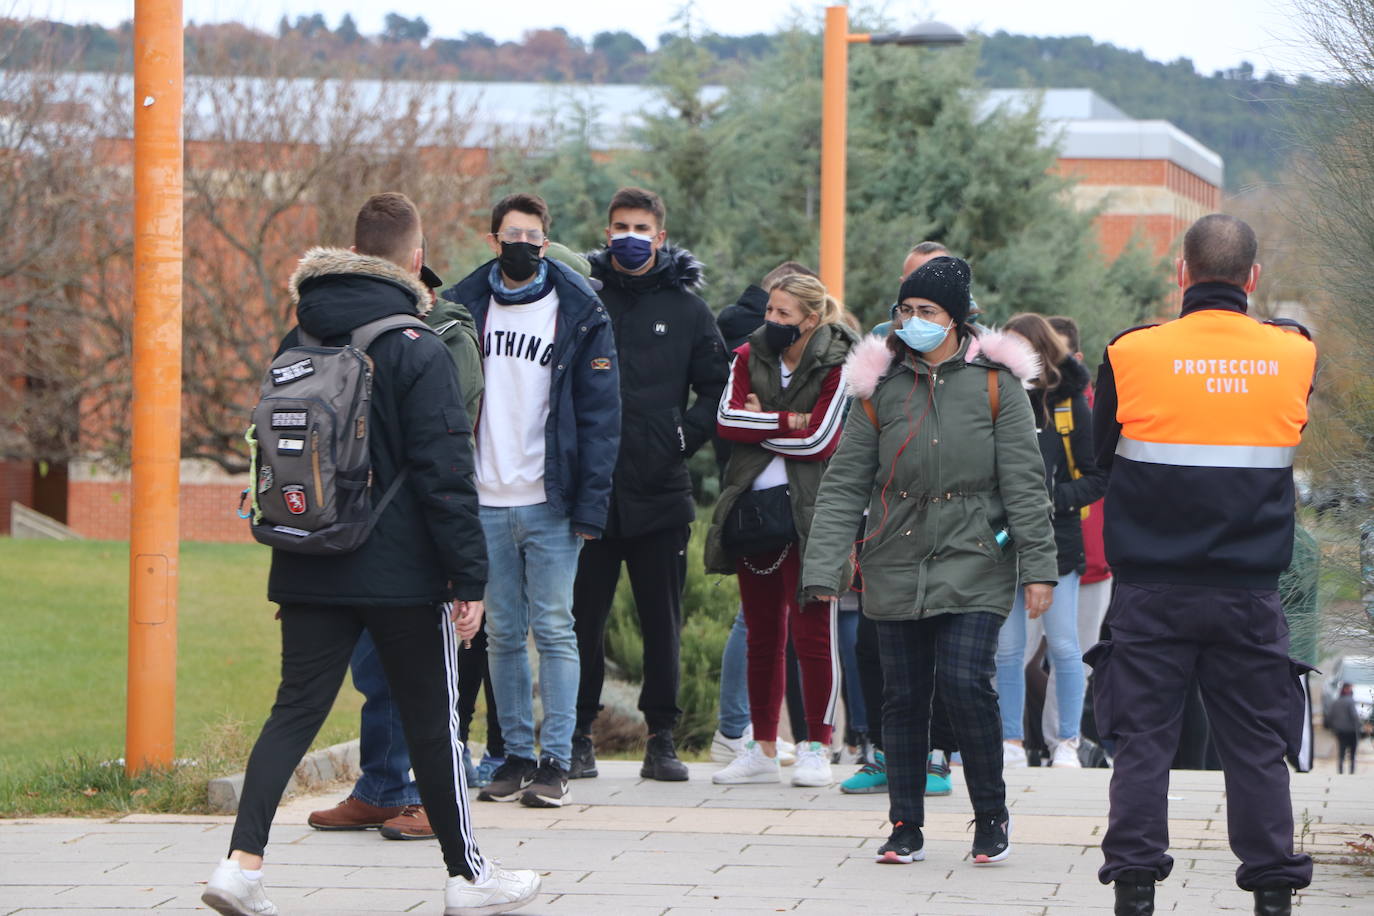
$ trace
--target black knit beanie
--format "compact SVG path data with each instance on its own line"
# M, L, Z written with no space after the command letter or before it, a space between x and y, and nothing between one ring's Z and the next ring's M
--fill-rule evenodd
M958 326L967 319L971 304L970 291L971 270L967 262L960 258L949 256L941 256L929 260L905 279L901 284L897 302L903 302L912 297L930 300L944 309Z

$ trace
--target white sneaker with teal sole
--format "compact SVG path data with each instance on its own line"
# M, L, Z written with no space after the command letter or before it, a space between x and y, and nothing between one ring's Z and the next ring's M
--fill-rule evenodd
M728 765L713 775L712 782L718 785L731 785L781 783L781 774L778 759L767 757L755 741L749 741L745 746L745 750Z
M266 896L261 879L253 880L244 875L238 862L225 858L215 869L201 897L203 903L225 916L278 916L279 910Z
M542 878L535 872L528 870L506 870L493 865L484 881L474 882L460 876L448 877L445 888L445 916L491 916L516 910L531 902L539 893Z

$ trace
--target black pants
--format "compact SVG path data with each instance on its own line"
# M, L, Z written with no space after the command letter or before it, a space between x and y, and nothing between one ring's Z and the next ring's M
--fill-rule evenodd
M1338 774L1343 773L1344 763L1348 756L1350 765L1349 769L1351 774L1355 774L1355 760L1358 742L1358 733L1353 731L1336 731L1338 742Z
M468 741L471 723L474 716L479 693L484 693L486 701L486 720L487 730L486 753L493 757L504 757L504 743L501 731L489 672L487 654L487 640L484 621L483 626L472 640L470 648L464 648L458 655L458 669L459 691L458 704L460 736L465 745Z
M869 727L868 738L877 750L883 750L882 714L883 678L878 647L877 627L874 621L861 613L857 630L856 654Z
M1174 860L1167 854L1169 766L1177 749L1189 686L1196 679L1225 776L1227 818L1231 848L1241 863L1235 878L1241 889L1308 886L1313 866L1309 855L1294 853L1293 820L1285 755L1295 753L1305 724L1306 700L1294 663L1288 658L1289 633L1276 590L1118 583L1106 621L1110 637L1092 648L1087 657L1094 670L1094 709L1098 732L1115 740L1108 827L1101 844L1105 861L1098 878L1108 884L1127 870L1148 870L1160 881L1169 875Z
M401 718L420 794L450 874L472 878L484 872L486 866L473 837L454 709L457 697L457 638L446 611L439 605L416 607L357 607L289 604L281 606L282 656L281 679L273 709L250 755L230 848L262 856L273 817L287 782L326 719L335 699L359 636L365 627L373 638Z
M997 642L1003 616L988 612L944 614L922 620L880 621L876 622L884 683L883 727L890 802L889 820L915 826L924 825L924 797L933 697L938 689L955 715L948 720L962 754L965 776L973 809L979 816L1000 815L1005 810L1000 712L993 683Z
M574 589L573 612L581 666L576 725L579 733L589 733L599 710L605 671L604 636L623 562L628 571L643 642L643 680L638 707L644 714L650 734L675 728L681 712L677 704L680 675L680 634L682 622L682 594L686 572L686 546L690 529L684 525L630 538L606 538L587 542L581 552Z

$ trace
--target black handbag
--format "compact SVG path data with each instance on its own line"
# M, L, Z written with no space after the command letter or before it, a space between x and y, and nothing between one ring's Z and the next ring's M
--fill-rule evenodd
M727 554L736 559L748 556L777 552L799 538L793 517L788 485L780 485L766 489L745 491L736 500L726 517L722 532L722 544Z

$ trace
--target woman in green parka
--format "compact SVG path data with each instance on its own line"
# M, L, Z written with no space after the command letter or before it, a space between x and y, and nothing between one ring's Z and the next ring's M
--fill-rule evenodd
M846 370L853 402L840 445L820 487L802 568L805 597L821 599L842 593L849 585L846 568L854 551L853 535L866 508L869 514L862 557L864 611L877 625L884 684L883 731L889 778L891 836L878 852L878 862L905 863L923 859L923 803L931 703L936 677L950 712L975 816L972 858L976 865L1002 861L1010 854L1010 823L1002 774L1001 723L993 681L999 630L1011 607L1019 579L1024 584L1028 615L1036 618L1049 607L1057 577L1057 559L1043 465L1029 402L1020 381L1040 372L1034 352L1016 335L980 332L968 324L970 271L962 259L941 256L926 263L901 283L892 337L865 339L852 353Z

